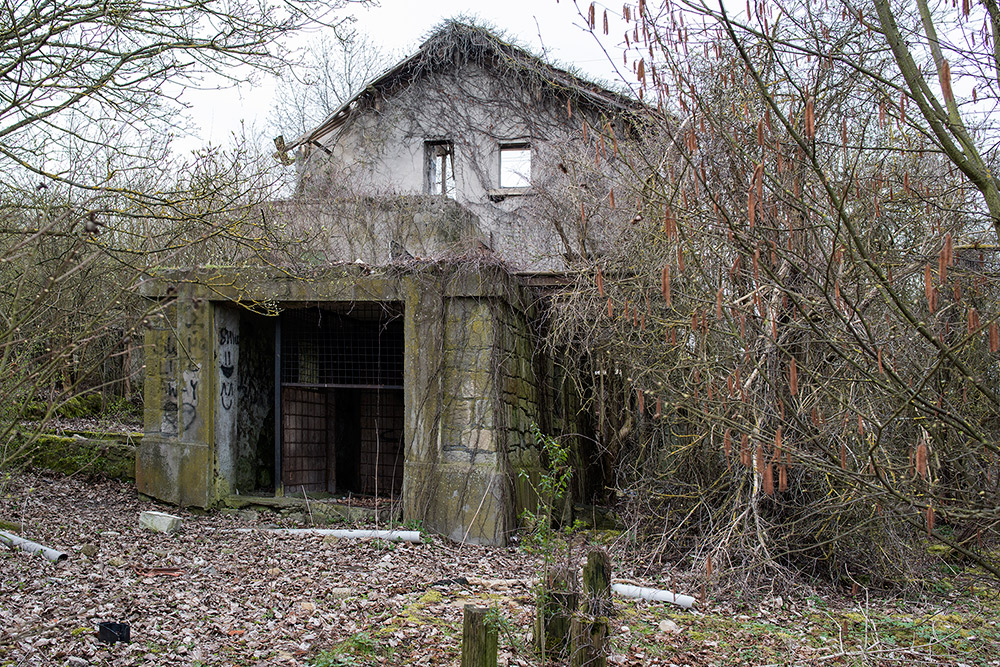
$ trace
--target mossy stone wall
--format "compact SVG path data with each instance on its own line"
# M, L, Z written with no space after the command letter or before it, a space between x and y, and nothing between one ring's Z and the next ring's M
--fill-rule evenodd
M404 303L405 374L404 473L402 496L404 519L421 521L430 529L467 542L502 544L515 525L516 505L529 503L524 491L517 490L518 468L538 469L529 429L531 422L543 423L535 346L529 325L530 301L515 280L499 269L471 270L436 266L410 272L346 265L295 280L259 272L216 269L166 273L146 291L149 297L177 296L147 337L146 433L138 455L137 484L141 492L174 503L207 507L220 503L228 493L259 481L250 475L260 471L267 428L273 429L273 368L274 338L266 333L268 321L240 313L235 303L301 304L334 301L391 301Z
M82 474L125 480L134 479L135 469L136 442L142 439L138 434L124 435L116 438L90 437L67 437L48 434L40 434L31 446L30 464L70 475Z

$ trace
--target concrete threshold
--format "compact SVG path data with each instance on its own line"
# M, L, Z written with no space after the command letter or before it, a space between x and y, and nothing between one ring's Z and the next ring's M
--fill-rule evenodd
M385 498L385 507L380 508L366 507L349 504L338 498L307 498L286 496L246 495L230 495L225 498L224 505L233 509L254 508L263 508L278 511L289 511L300 512L307 515L311 513L314 523L328 523L344 521L355 523L369 523L377 521L381 523L398 522L401 518L401 504L397 501L390 502Z

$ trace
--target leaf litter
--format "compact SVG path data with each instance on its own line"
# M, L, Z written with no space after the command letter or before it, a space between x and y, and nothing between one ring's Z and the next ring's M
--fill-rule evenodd
M456 544L435 536L416 544L239 530L289 522L271 513L197 512L163 506L139 496L130 484L26 472L10 473L0 485L0 518L16 525L21 536L71 554L58 566L18 551L0 551L0 666L103 665L230 665L239 666L458 665L464 604L496 606L500 619L500 665L538 665L531 648L534 584L541 563L518 549ZM848 632L868 634L875 629L827 600L816 610L812 594L804 599L769 601L748 615L724 602L713 605L712 614L686 613L655 603L616 601L617 613L611 620L612 648L609 665L834 664L998 664L996 616L967 622L910 606L898 624L897 642L886 638L850 643ZM182 531L172 536L139 528L139 512L156 509L183 517ZM128 622L132 642L106 645L97 641L98 622ZM917 626L931 631L916 632L903 622L920 617L942 619ZM620 564L622 577L636 574ZM965 641L974 651L959 651Z

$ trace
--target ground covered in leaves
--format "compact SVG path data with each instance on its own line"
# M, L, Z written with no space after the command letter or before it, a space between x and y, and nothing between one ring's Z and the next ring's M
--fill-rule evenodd
M267 532L259 529L289 521L262 511L194 514L143 501L128 484L23 472L0 479L0 528L71 554L59 566L17 551L0 551L0 665L296 665L326 667L361 665L459 665L462 607L471 601L498 609L501 665L539 665L531 650L533 583L539 568L538 558L517 550L458 545L429 535L420 544L341 540ZM949 570L949 584L924 601L838 597L803 588L802 594L754 601L712 598L697 611L688 612L656 603L615 600L610 665L917 664L1000 665L1000 603L993 583L969 573L955 577ZM138 514L147 509L169 510L185 518L180 534L164 535L139 528ZM95 629L100 621L125 621L132 627L130 644L99 644ZM638 578L633 565L616 564L616 578ZM634 581L662 587L663 581Z

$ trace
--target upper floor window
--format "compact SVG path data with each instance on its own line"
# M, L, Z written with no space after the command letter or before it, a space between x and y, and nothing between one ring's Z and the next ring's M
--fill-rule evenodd
M504 188L525 188L530 186L531 172L531 153L530 144L521 142L500 145L500 176L499 187Z
M426 179L427 186L425 191L429 194L442 195L452 198L455 196L454 157L453 143L449 141L427 141L425 145Z

